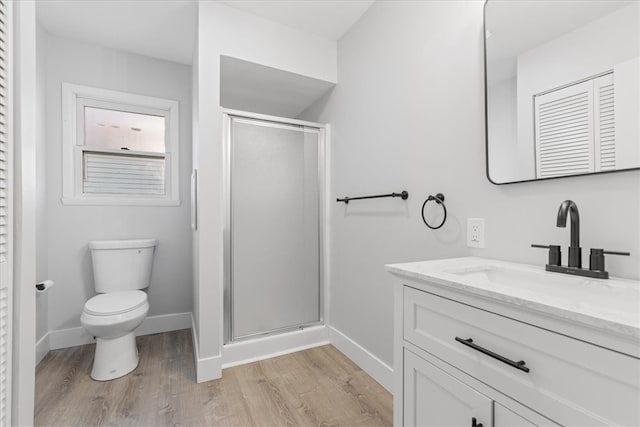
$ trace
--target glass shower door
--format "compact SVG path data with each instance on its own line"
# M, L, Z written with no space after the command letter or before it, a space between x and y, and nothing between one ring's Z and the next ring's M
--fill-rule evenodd
M236 117L231 117L230 229L231 275L230 280L231 340L295 328L320 321L319 212L319 129Z

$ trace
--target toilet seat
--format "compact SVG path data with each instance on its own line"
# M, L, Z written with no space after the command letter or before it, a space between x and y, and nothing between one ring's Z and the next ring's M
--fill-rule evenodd
M111 316L126 313L134 310L146 304L147 302L147 294L142 291L137 290L133 291L125 291L111 292L94 296L85 303L84 312L96 316Z

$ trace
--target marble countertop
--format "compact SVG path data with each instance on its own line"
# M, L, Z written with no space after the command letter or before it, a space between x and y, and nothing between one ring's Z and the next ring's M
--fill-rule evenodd
M607 280L586 278L545 271L544 267L473 257L447 259L387 265L384 267L392 274L419 282L423 281L490 299L543 314L550 315L600 329L615 332L640 341L640 281L612 278Z

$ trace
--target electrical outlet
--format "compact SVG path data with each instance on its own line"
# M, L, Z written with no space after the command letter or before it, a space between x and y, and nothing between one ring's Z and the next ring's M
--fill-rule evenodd
M467 246L475 248L485 248L485 220L481 218L467 218Z

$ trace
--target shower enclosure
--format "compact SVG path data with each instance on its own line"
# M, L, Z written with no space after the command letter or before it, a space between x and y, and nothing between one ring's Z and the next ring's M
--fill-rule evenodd
M322 323L322 229L321 225L323 150L324 130L322 126L299 121L226 110L224 117L226 140L226 202L227 220L225 238L225 343L254 337L284 332Z

